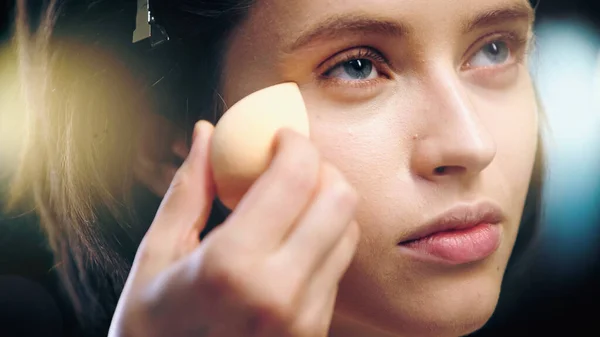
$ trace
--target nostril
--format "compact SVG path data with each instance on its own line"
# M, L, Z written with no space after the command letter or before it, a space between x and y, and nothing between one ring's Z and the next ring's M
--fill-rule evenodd
M440 175L459 174L465 172L465 168L460 166L441 166L434 169L434 174L436 175Z

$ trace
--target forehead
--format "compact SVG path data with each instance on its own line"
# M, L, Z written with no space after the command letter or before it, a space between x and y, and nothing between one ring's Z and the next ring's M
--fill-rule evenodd
M254 9L265 15L279 16L275 21L304 22L322 19L333 15L356 14L386 17L400 17L408 20L413 19L419 19L425 17L445 20L469 15L481 11L513 6L530 7L529 0L367 0L256 0ZM275 23L272 21L264 23Z
M361 21L384 22L393 22L395 25L377 26L381 28L397 26L407 33L413 33L433 29L463 29L479 19L488 19L499 13L505 16L528 14L533 19L533 12L528 0L367 0L257 0L251 11L248 22L243 29L255 36L267 37L271 42L284 41L305 37L307 32L315 30L321 26L347 21L351 22L358 17ZM356 32L360 31L362 27L357 27Z

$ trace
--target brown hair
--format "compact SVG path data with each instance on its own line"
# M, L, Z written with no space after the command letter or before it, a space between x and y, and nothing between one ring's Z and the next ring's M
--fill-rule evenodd
M139 121L147 112L162 113L170 109L170 117L187 127L199 118L215 120L221 108L215 94L220 82L219 61L224 51L228 33L242 19L253 0L171 1L154 1L161 23L172 38L165 47L132 46L131 39L136 9L136 0L50 1L38 23L28 16L27 0L18 0L17 39L21 63L21 72L28 104L27 135L21 163L12 185L12 207L28 202L34 207L54 253L59 274L81 322L101 334L106 332L106 321L111 316L125 281L137 247L160 202L134 182L131 172ZM540 146L516 250L520 252L532 240L539 213L543 160Z
M103 321L111 316L126 278L137 247L158 206L158 201L134 181L131 170L138 135L136 126L148 112L163 113L168 110L171 118L186 126L200 118L215 120L214 107L218 108L214 98L219 81L217 69L228 31L242 18L249 1L157 1L170 36L169 48L151 48L147 45L132 46L131 40L137 5L135 0L71 1L49 1L40 18L28 15L32 10L27 0L18 0L16 37L19 51L21 77L27 101L27 134L21 161L11 187L11 208L28 206L35 209L55 257L57 270L76 311L83 324L102 334L106 327ZM187 95L192 87L195 95Z

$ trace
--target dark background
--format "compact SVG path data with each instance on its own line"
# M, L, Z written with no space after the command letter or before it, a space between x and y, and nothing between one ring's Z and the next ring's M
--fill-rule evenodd
M540 237L540 244L528 264L521 265L510 273L495 316L476 336L600 336L600 136L600 102L600 78L600 57L596 57L595 68L590 55L600 55L600 0L542 0L538 10L539 48L533 71L552 130L546 202L547 211ZM31 321L18 323L27 328L28 336L48 336L71 330L72 318L67 311L61 314L58 308L64 307L57 294L51 259L32 214L9 218L0 214L0 323L10 321L22 311L29 311L38 317ZM11 81L15 69L7 64L10 57L2 57L2 53L10 55L11 18L13 10L12 1L0 1L0 101L0 147L0 192L5 188L10 169L9 161L14 160L16 151L1 133L9 134L15 118L8 116L19 107L11 101L17 87ZM56 314L36 315L44 310ZM585 89L572 89L579 84ZM10 295L5 293L5 289L11 289ZM577 54L578 45L583 52Z

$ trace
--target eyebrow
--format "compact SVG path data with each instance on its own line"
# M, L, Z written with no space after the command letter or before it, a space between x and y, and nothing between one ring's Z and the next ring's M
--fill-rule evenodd
M402 22L386 19L379 19L368 16L353 14L348 15L340 15L331 17L305 30L286 50L290 53L320 40L332 40L349 33L366 34L378 34L393 37L401 37L408 34L412 28ZM463 33L468 33L475 30L503 23L503 22L519 20L526 20L531 24L534 19L534 10L529 6L522 3L518 3L499 8L485 11L466 21L462 26Z
M463 26L463 33L468 33L478 29L489 27L511 21L525 20L530 24L532 24L534 20L534 10L529 6L523 3L514 3L516 4L511 4L504 7L492 9L478 14L473 18L467 21Z
M400 37L408 33L409 28L400 22L390 20L373 18L361 15L344 15L340 16L335 16L325 20L304 31L288 49L291 52L295 50L300 49L318 40L325 40L338 38L344 34L352 33L363 34L377 34L395 37Z

